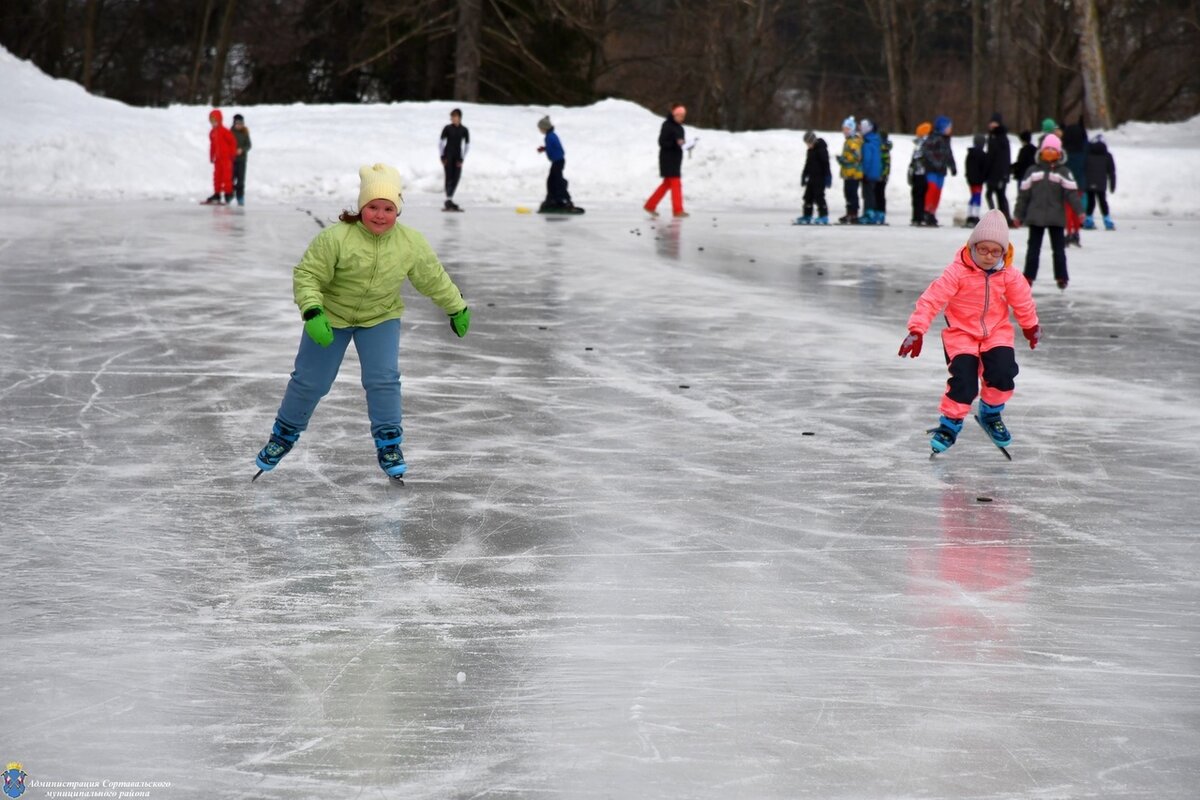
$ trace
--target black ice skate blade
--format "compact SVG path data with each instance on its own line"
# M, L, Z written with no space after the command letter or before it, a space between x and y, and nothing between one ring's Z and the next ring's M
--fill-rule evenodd
M405 486L404 476L388 476L389 483L396 486L403 487Z
M252 477L251 482L252 482L256 481L258 477L262 475L265 471L261 469L259 469L257 473Z

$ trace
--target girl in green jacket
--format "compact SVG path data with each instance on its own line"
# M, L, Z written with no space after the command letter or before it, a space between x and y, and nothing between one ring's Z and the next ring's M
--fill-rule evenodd
M400 175L393 166L377 164L359 169L361 185L357 213L342 212L339 223L317 234L293 272L294 296L305 324L293 370L269 439L255 460L260 473L272 470L294 446L322 397L330 390L351 339L359 355L370 423L381 470L398 481L407 469L402 453L401 392L398 364L400 320L404 308L399 291L405 279L449 314L451 327L457 336L465 337L472 317L467 305L423 235L396 223L402 204Z

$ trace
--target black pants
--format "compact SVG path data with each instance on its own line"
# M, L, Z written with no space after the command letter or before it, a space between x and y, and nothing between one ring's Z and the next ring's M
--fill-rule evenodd
M825 195L826 190L823 183L815 182L809 182L805 187L803 202L803 216L808 217L813 216L813 209L815 204L819 217L828 217L828 210Z
M946 396L957 403L970 405L979 393L980 365L982 361L982 380L985 385L999 391L1009 392L1014 389L1016 375L1020 372L1016 362L1014 347L1001 346L984 351L978 356L967 354L961 354L948 361L950 377L947 382Z
M1106 191L1092 190L1088 191L1087 200L1087 216L1091 217L1098 202L1101 209L1102 215L1106 217L1109 215L1109 207L1107 203Z
M564 178L565 159L551 162L551 166L547 181L547 196L544 204L563 207L573 205L568 190L568 181Z
M986 198L989 209L994 209L998 208L1004 215L1007 221L1011 224L1011 218L1009 204L1006 195L1006 183L987 183Z
M875 209L881 214L885 214L887 209L886 206L886 195L887 179L885 178L876 184L876 200Z
M462 168L461 164L455 160L448 159L444 162L445 182L445 194L447 199L452 199L455 192L461 176Z
M872 211L877 211L878 191L879 181L867 180L865 178L862 184L863 192L863 201L864 215Z
M912 200L912 222L917 223L923 222L924 216L924 207L927 184L926 178L924 174L912 175L911 202Z
M1040 255L1044 234L1048 231L1051 244L1054 275L1056 281L1067 282L1068 278L1064 230L1062 226L1051 226L1047 227L1030 225L1024 274L1027 280L1032 284L1037 277Z
M239 200L244 199L245 184L246 164L247 158L244 156L235 158L233 164L233 184L235 197Z
M847 216L857 216L859 209L859 185L860 181L857 179L844 179L844 194L846 205Z

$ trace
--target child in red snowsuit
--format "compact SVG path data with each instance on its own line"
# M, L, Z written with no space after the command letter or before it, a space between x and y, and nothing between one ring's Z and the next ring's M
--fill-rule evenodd
M210 126L210 161L214 166L214 194L205 200L205 204L232 203L234 190L233 183L233 168L238 149L237 141L232 131L223 127L223 117L221 111L214 109L209 116Z
M934 455L952 447L977 394L981 401L976 419L999 448L1011 444L1011 436L1000 416L1013 391L1018 368L1015 358L1014 330L1010 320L1010 306L1032 350L1042 335L1029 284L1021 272L1011 269L1013 254L1007 220L998 208L987 212L975 227L967 243L941 275L922 293L908 322L909 333L900 347L899 356L919 356L924 335L937 315L944 309L947 326L941 334L950 375L940 406L941 415L938 427L930 430Z

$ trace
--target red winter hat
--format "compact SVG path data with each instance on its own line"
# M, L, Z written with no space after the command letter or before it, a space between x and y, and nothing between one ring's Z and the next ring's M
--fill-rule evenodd
M210 122L214 120L219 124L223 123L223 117L222 113L219 109L215 109L210 112L209 117Z

